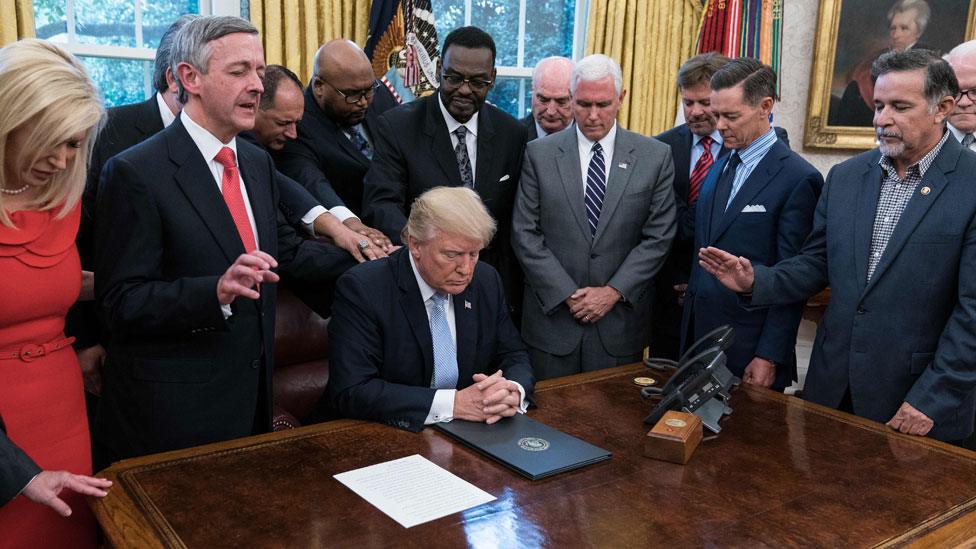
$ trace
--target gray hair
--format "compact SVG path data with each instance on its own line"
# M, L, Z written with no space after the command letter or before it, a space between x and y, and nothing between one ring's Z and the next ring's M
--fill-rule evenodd
M579 81L595 81L600 80L608 76L612 76L616 92L619 95L622 91L622 72L618 63L608 56L601 54L593 54L583 58L577 62L572 74L570 82L570 87L571 93L575 95Z
M891 51L883 54L873 62L871 73L872 82L876 82L879 77L887 73L920 70L925 70L925 78L923 92L931 108L935 107L946 96L957 97L959 93L959 84L954 72L949 63L928 50L906 50L904 51Z
M158 45L154 61L153 76L153 81L155 89L161 93L167 91L168 87L168 83L166 77L166 72L170 67L170 63L173 41L178 31L184 27L187 23L199 17L197 14L184 14L174 21L167 29L162 36Z
M483 248L490 242L496 230L496 224L479 196L474 190L464 187L435 187L419 196L412 204L408 220L401 233L401 239L405 242L408 236L422 242L427 241L435 237L438 232L455 235L480 241Z
M887 15L887 19L889 23L897 13L913 10L915 14L914 20L918 29L920 37L925 32L931 15L931 10L926 0L899 0L892 6Z
M177 68L180 63L187 63L203 74L207 74L212 53L210 42L217 40L227 35L237 33L258 34L258 30L249 22L239 17L229 16L204 16L192 20L180 29L174 38L172 48L170 66L179 89L178 100L185 105L187 98L187 92L179 78Z
M571 73L575 65L571 59L560 56L550 56L539 61L533 69L532 80L532 89L534 90L539 80L545 75L560 72Z

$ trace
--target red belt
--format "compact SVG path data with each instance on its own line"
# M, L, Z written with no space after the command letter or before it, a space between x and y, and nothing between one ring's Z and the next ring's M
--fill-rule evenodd
M54 340L40 345L31 343L25 344L15 351L0 351L0 360L9 359L18 359L25 362L29 362L40 357L69 346L75 341L75 337L67 337Z

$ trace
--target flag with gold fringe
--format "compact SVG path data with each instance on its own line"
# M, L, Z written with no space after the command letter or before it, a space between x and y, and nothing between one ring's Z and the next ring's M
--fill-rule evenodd
M438 58L438 39L430 0L374 0L371 7L368 34L365 51L371 60L375 76L380 79L401 103L409 102L415 98L431 93L436 87L436 66Z
M783 0L706 0L699 29L696 53L719 52L731 58L744 57L756 58L769 65L778 73L780 68L783 10Z

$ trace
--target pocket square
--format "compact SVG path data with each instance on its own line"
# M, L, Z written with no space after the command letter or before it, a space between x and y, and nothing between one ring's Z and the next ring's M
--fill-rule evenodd
M499 182L502 182L507 180L510 179L510 175L508 174L505 175L499 179Z
M748 205L743 208L742 213L766 213L765 205L757 204L755 205Z

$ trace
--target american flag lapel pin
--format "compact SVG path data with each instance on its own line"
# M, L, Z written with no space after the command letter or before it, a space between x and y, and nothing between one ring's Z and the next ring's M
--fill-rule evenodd
M467 309L472 309L472 305L470 301L465 300L464 303L464 308Z

